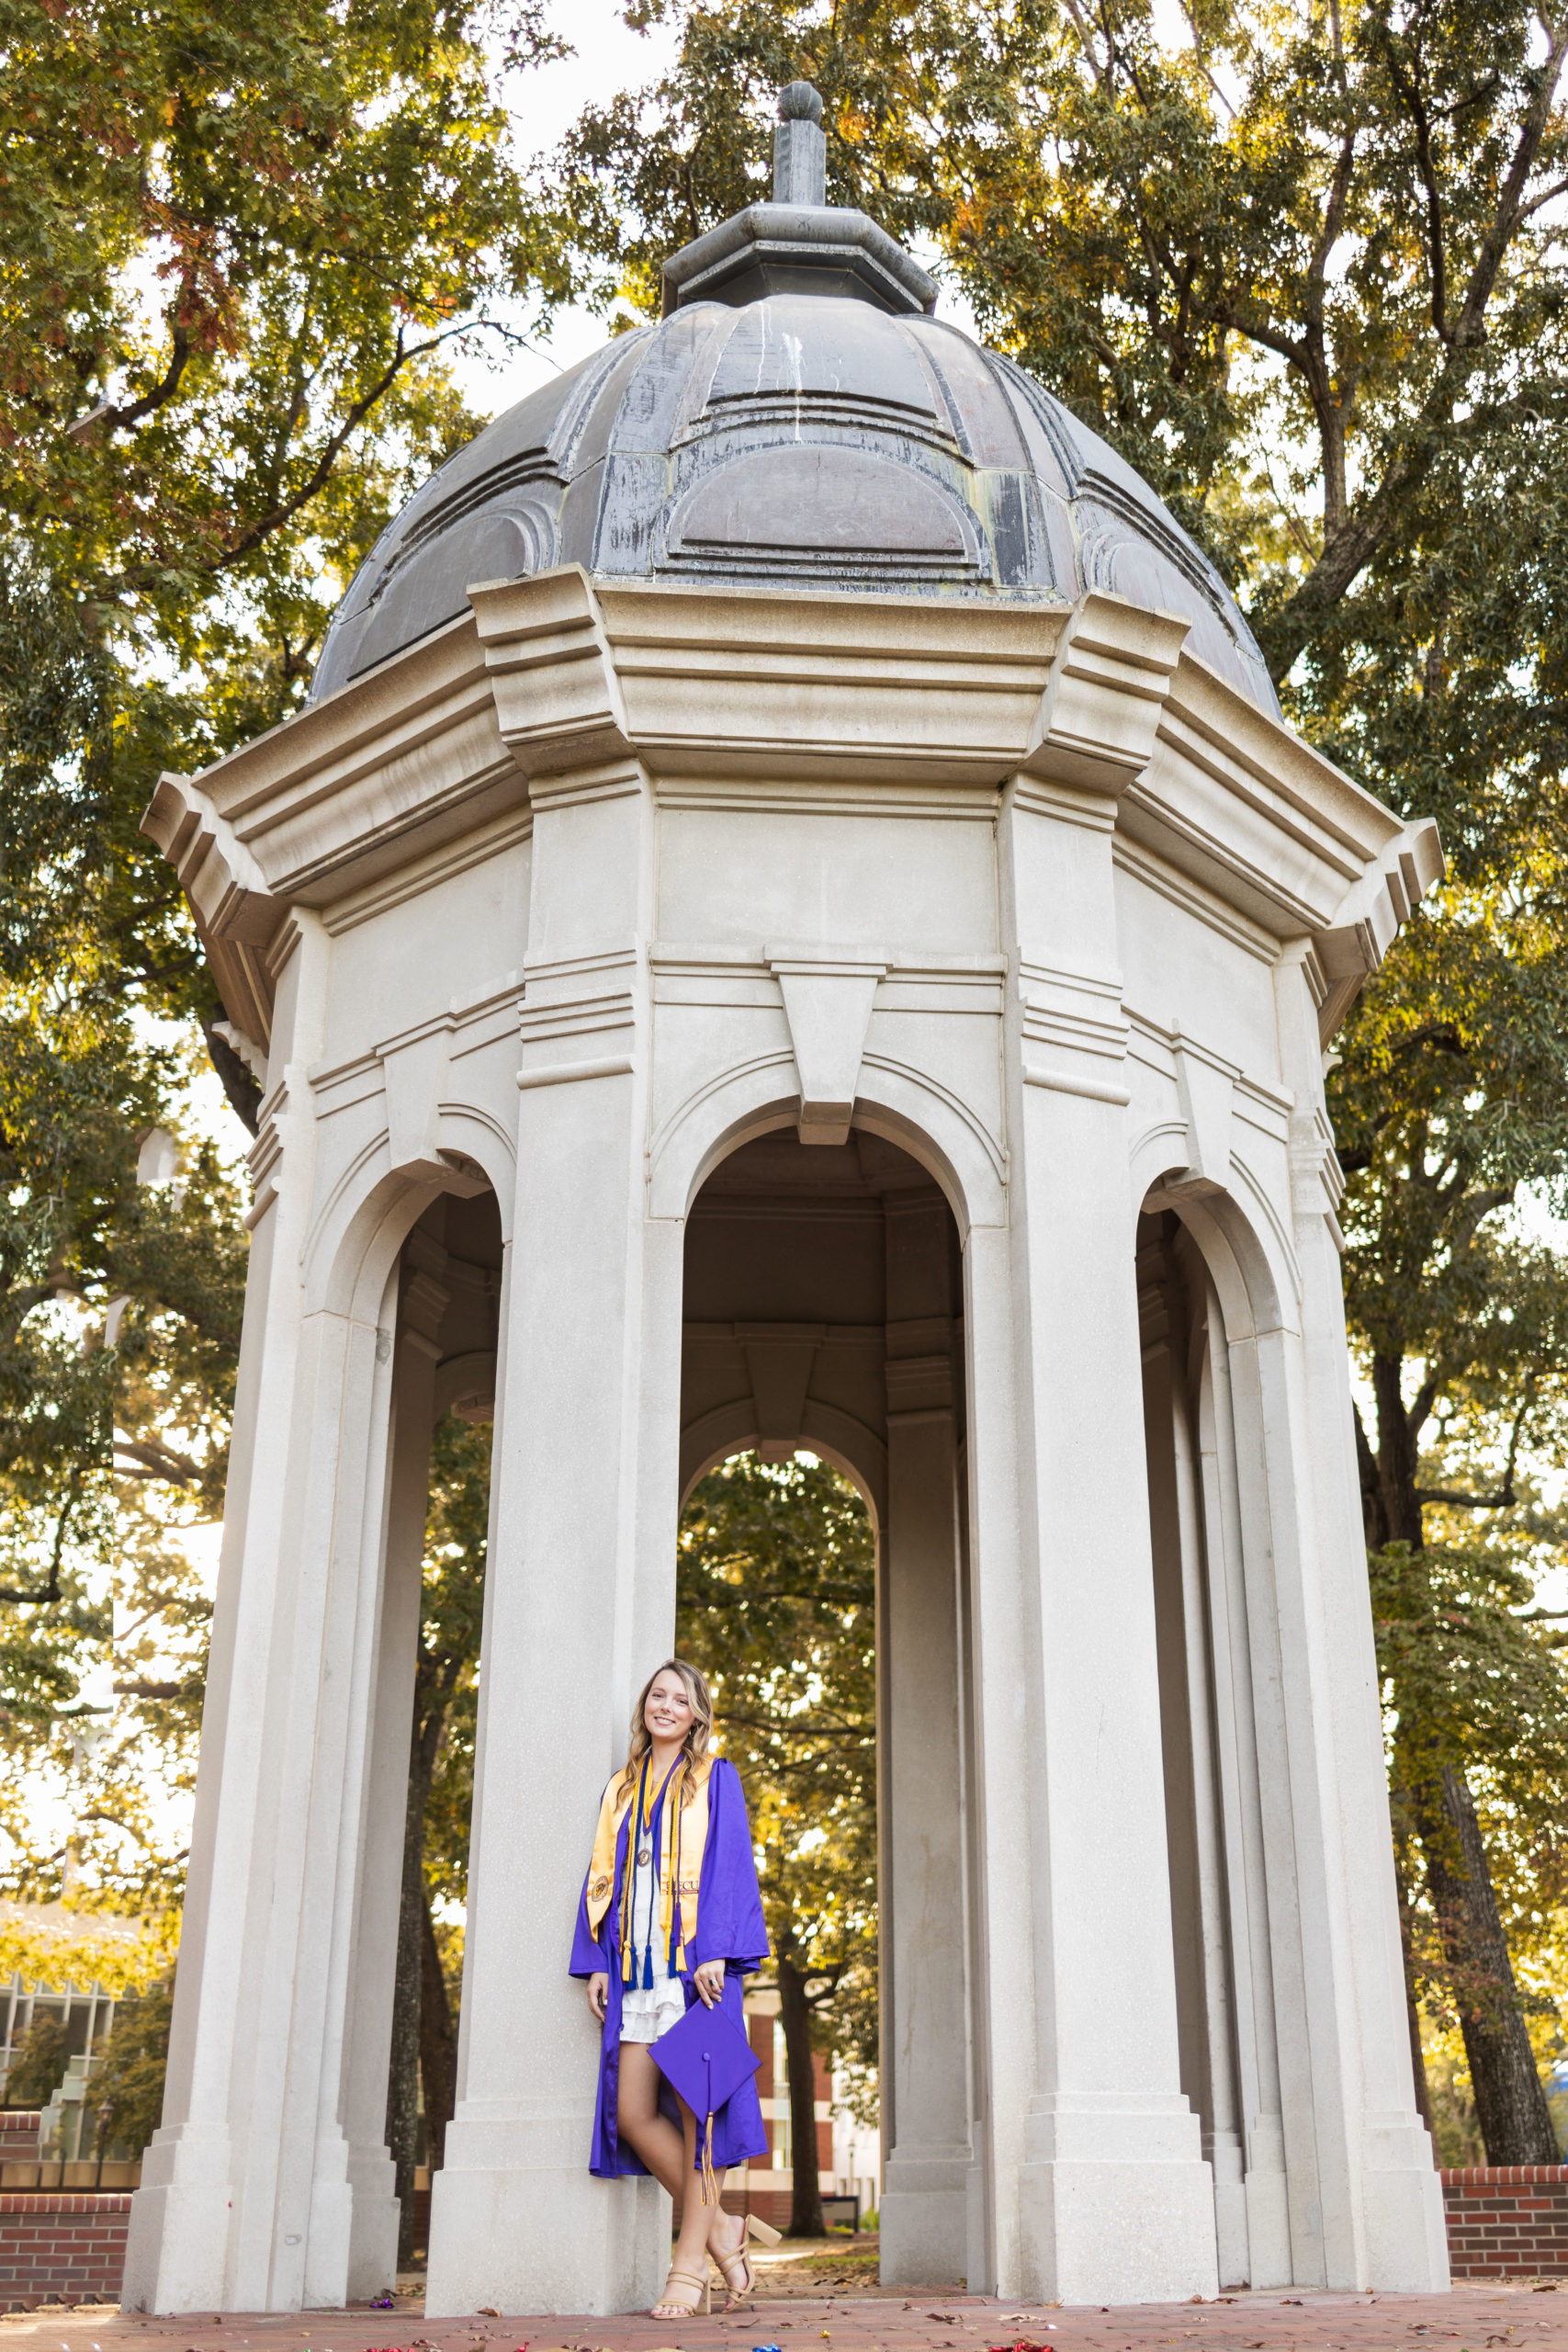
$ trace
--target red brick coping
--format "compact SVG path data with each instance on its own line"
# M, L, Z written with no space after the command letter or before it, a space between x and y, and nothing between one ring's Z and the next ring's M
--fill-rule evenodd
M59 2191L0 2191L0 2312L28 2309L48 2301L118 2301L130 2206L130 2193Z
M1455 2278L1568 2275L1568 2165L1455 2167L1441 2171L1451 2272Z

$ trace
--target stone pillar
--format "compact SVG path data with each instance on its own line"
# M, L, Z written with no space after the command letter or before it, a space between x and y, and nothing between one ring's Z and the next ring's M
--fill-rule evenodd
M386 2133L389 2069L406 1818L412 1715L416 1668L436 1366L441 1357L440 1330L449 1295L441 1279L447 1254L428 1232L416 1228L403 1248L382 1555L382 1581L373 1724L363 1818L358 1916L355 1922L344 2107L353 2210L347 2292L351 2301L369 2300L395 2282L400 2214Z
M962 1736L959 1559L948 1207L927 1194L903 1204L896 1193L886 1199L888 1466L879 1605L881 1904L884 2019L883 2119L885 2173L881 2209L881 2278L898 2286L951 2286L968 2276L969 2035L965 1904L965 1774Z
M287 2310L344 2300L353 2200L341 2118L343 2040L357 1883L357 1841L376 1653L377 1592L390 1371L390 1290L363 1270L357 1295L307 1302L299 1273L311 1203L314 1145L308 1066L318 1050L329 945L316 918L300 915L281 978L272 1068L257 1151L269 1174L248 1281L242 1385L213 1642L164 2122L146 2155L127 2250L126 2297L132 2308Z
M1173 2300L1217 2291L1213 2202L1198 2123L1180 2087L1166 1835L1158 1684L1125 1111L1127 1093L1111 862L1115 768L1100 785L1016 780L1003 818L1004 904L1016 945L1019 998L1009 1040L1014 1072L1010 1168L1018 1317L1023 1572L1037 1611L1027 1668L1032 1823L1032 1973L1038 2067L1019 2183L1021 2290L1061 2301Z
M1247 2284L1251 2277L1235 2062L1232 1971L1224 1887L1224 1852L1216 1779L1205 1551L1188 1377L1191 1334L1180 1251L1165 1237L1146 1239L1138 1259L1146 1438L1182 2085L1202 2120L1202 2151L1213 2172L1217 2252L1221 2286Z
M1277 1962L1270 1917L1268 1851L1249 1607L1236 1457L1236 1432L1225 1324L1218 1294L1210 1277L1203 1283L1203 1346L1199 1374L1196 1427L1207 1567L1207 1593L1215 1702L1215 1749L1223 1825L1239 2101L1244 2131L1248 2278L1255 2290L1290 2284L1293 2275L1276 2016ZM1292 1905L1284 1922L1288 1937L1294 1917Z
M1259 1334L1259 1405L1268 1444L1282 1699L1292 1757L1292 1797L1317 2139L1326 2284L1418 2290L1447 2287L1449 2273L1441 2195L1429 2138L1416 2109L1410 2063L1382 1725L1346 1364L1347 1342L1335 1208L1341 1185L1324 1101L1321 1055L1304 951L1282 956L1275 979L1283 1079L1295 1096L1291 1132L1294 1237L1303 1288L1300 1336ZM1310 1798L1301 1736L1310 1723L1314 1751Z
M625 1752L630 1696L671 1639L677 1496L680 1296L679 1245L645 1249L643 1190L647 1006L639 934L646 923L651 809L646 781L628 764L535 782L536 831L523 1028L517 1188L500 1355L457 2111L434 2188L426 2312L621 2312L653 2300L668 2256L669 2199L652 2181L597 2181L587 2171L600 2031L566 1965L602 1788ZM668 1385L669 1405L646 1403L657 1384Z

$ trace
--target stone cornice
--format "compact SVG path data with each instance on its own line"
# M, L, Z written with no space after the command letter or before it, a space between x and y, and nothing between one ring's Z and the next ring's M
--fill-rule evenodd
M194 779L164 779L143 822L180 871L232 1019L265 1039L271 995L265 951L290 904L333 907L513 812L553 806L611 768L670 795L717 786L739 806L751 790L817 787L860 814L926 791L999 813L1001 787L1017 777L1010 820L1089 821L1148 852L1272 939L1311 938L1325 1023L1337 1019L1409 910L1442 871L1434 827L1408 826L1183 650L1184 622L1095 591L1076 605L606 583L565 566L530 579L475 586L472 618L452 624Z

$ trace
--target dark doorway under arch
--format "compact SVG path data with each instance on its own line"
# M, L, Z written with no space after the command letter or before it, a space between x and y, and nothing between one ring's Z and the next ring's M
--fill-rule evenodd
M745 1450L779 1464L804 1449L847 1473L866 1498L877 1531L877 1675L883 2278L892 2285L977 2287L993 2269L981 2148L984 2091L974 2059L970 1952L972 1832L962 1250L949 1202L928 1170L899 1148L855 1127L845 1144L804 1146L787 1130L741 1145L707 1178L686 1223L680 1475L683 1495L710 1466Z

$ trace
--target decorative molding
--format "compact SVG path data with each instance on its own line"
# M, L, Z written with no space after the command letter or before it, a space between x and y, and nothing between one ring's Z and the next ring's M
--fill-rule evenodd
M933 1419L952 1415L954 1399L953 1366L951 1352L914 1356L889 1356L885 1368L889 1424L917 1419Z
M1021 1071L1023 1084L1100 1102L1123 1108L1131 1102L1131 1091L1126 1087L1102 1081L1071 1072L1025 1062Z
M631 1074L634 1067L631 1057L622 1056L558 1063L519 1071L514 1081L521 1091L564 1083Z
M541 815L575 807L639 797L648 790L648 780L640 767L617 764L608 774L594 772L535 776L531 788L531 801L536 813Z
M1058 1052L1079 1054L1118 1068L1125 1060L1130 1028L1122 1004L1122 979L1107 975L1057 970L1021 956L1016 987L1022 1005L1021 1034L1023 1046L1041 1045ZM1117 1093L1124 1092L1118 1076L1085 1073L1083 1084L1073 1091L1087 1091L1093 1086L1109 1086Z
M1116 820L1116 802L1114 797L1091 787L1077 788L1021 773L1012 781L1010 798L1013 808L1053 820L1066 822L1095 832L1112 833Z
M1022 765L1041 776L1116 797L1143 771L1153 753L1161 710L1171 686L1189 622L1168 613L1147 610L1116 595L1092 589L1080 597L1057 644Z
M258 1082L265 1082L267 1061L267 1052L231 1021L221 1021L213 1023L214 1034L223 1038Z
M1369 975L1377 970L1395 933L1426 892L1443 877L1446 867L1435 823L1429 820L1404 826L1385 848L1376 865L1361 872L1336 910L1332 923L1313 930L1313 944L1327 986L1319 1014L1320 1042L1325 1045Z
M468 590L501 732L523 775L530 780L629 755L631 748L619 680L604 635L599 607L586 574L579 566L564 566L522 581L480 583Z
M1001 784L987 777L966 787L935 784L922 787L898 782L837 783L819 779L794 781L777 777L749 782L678 776L657 778L655 787L658 807L671 810L919 820L945 819L995 824L1000 805Z
M272 892L254 856L197 783L167 772L162 775L140 825L173 865L189 905L229 1019L264 1049L270 1047L273 994L265 957L287 917L288 908Z
M613 948L585 956L524 963L524 994L517 1014L523 1049L546 1042L627 1029L636 1022L636 983L640 957L636 943L620 943ZM596 978L606 983L597 988L590 985Z
M1223 1187L1228 1185L1232 1163L1232 1131L1235 1087L1240 1067L1184 1034L1173 1023L1171 1037L1178 1096L1188 1136L1188 1169L1192 1175Z
M886 971L886 959L862 949L788 944L765 948L765 958L780 987L796 1068L800 1103L798 1132L801 1143L840 1144L848 1141L860 1069L879 980Z

